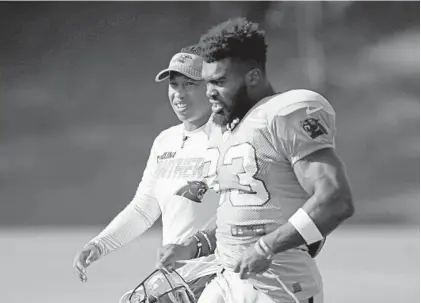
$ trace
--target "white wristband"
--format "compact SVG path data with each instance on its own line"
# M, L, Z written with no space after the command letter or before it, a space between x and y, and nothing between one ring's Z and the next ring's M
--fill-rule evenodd
M313 221L309 215L300 207L288 220L294 227L303 238L308 245L324 239L323 235L320 232L318 228Z

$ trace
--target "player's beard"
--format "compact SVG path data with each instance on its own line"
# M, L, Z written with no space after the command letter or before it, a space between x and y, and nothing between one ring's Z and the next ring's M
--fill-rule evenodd
M244 82L238 89L232 98L232 104L230 107L224 106L221 112L217 113L213 115L213 122L218 125L223 126L230 124L233 120L237 118L240 120L244 117L251 108L253 106L247 92L247 87Z

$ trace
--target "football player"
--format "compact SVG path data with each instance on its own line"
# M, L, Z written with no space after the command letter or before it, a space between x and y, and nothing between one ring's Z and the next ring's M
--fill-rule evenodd
M316 92L302 89L276 93L269 81L266 72L266 50L265 33L255 24L241 17L226 21L214 27L201 37L199 44L204 61L202 75L207 84L207 95L212 105L213 116L209 125L209 139L204 172L209 185L221 194L219 206L217 211L216 248L215 254L224 269L204 290L198 302L296 302L317 303L323 301L323 286L321 276L313 257L318 251L309 252L308 247L314 245L320 247L326 236L353 214L354 210L351 192L344 164L335 149L335 112L327 100ZM161 265L171 268L176 260L194 256L197 239L191 238L182 245L172 245L171 253L161 260Z
M201 57L197 55L197 49L193 46L183 49L172 57L168 68L163 70L157 75L155 81L160 82L168 79L168 96L172 109L182 123L161 132L154 141L146 167L134 198L111 222L107 227L94 238L74 257L74 268L81 281L87 281L87 275L86 268L95 261L122 247L142 234L162 215L162 226L163 245L170 243L181 243L191 236L207 222L211 222L216 212L218 196L214 193L204 195L208 188L203 179L202 171L204 160L203 156L206 149L207 135L205 131L205 125L211 114L211 107L205 94L205 84L201 77L202 61ZM215 270L206 262L198 266L194 264L184 266L178 271L189 284L197 297ZM209 259L215 258L211 255Z

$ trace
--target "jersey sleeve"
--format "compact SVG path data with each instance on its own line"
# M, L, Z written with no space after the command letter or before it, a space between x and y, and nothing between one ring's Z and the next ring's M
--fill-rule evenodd
M316 103L310 102L304 103L300 106L285 114L281 112L274 116L272 123L273 136L275 143L275 148L294 165L299 160L318 150L325 148L330 148L335 146L335 136L336 132L335 125L335 113L331 107L327 108Z
M108 225L101 233L89 242L94 243L100 247L102 256L106 255L111 252L120 248L133 240L142 234L151 227L161 214L161 210L154 193L155 187L155 174L157 159L157 150L158 137L155 141L151 149L148 161L135 195L132 200Z

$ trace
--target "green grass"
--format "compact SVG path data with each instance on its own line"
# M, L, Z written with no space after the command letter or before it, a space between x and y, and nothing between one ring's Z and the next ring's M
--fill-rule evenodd
M88 272L88 281L85 285L77 280L72 271L72 262L74 254L88 240L100 230L92 227L91 229L32 229L0 230L1 256L2 261L0 301L10 303L30 302L37 303L79 303L86 302L117 303L121 295L135 285L152 270L160 240L159 230L149 231L138 240L117 252L113 253L91 267ZM330 236L324 249L317 259L325 284L325 303L369 303L373 302L392 303L402 302L406 303L419 302L419 228L399 228L388 226L374 227L342 228Z

